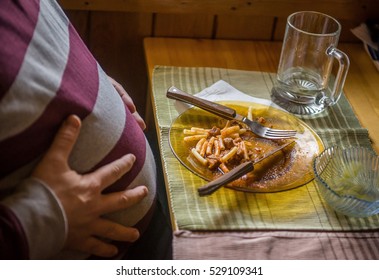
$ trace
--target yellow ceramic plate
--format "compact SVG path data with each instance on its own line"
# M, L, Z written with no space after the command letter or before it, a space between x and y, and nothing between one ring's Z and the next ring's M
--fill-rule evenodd
M263 117L266 121L265 125L270 125L274 128L283 129L294 129L298 131L297 137L295 145L291 145L281 153L277 153L269 160L265 160L260 164L255 165L255 169L253 173L254 180L249 182L238 180L227 186L238 190L254 192L273 192L291 189L305 184L314 178L312 167L312 163L315 156L319 154L324 148L322 141L314 131L306 124L294 116L283 111L274 108L259 104L247 102L223 102L221 103L233 108L240 114L246 116L249 106L253 106L253 117ZM215 125L222 128L226 120L194 107L183 113L173 121L169 133L169 140L171 149L178 160L189 170L206 180L210 181L223 174L219 171L212 171L198 163L191 155L190 151L197 142L185 143L183 139L185 136L182 130L194 127L207 128L211 128ZM286 140L273 141L261 138L254 138L254 145L278 147L284 144Z

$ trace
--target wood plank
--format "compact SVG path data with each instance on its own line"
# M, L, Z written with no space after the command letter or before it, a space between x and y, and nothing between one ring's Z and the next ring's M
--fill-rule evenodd
M255 16L249 16L225 15L221 15L217 17L217 25L215 28L215 39L235 39L258 40L271 40L274 24L275 17Z
M186 14L156 14L154 24L154 36L161 37L176 37L199 38L212 38L214 16L210 15Z
M275 72L278 64L281 48L281 42L248 41L226 40L206 40L158 38L145 38L144 43L149 74L151 75L154 65L163 65L197 67L214 67L247 70L258 71Z
M355 20L339 20L339 21L341 25L341 33L339 41L342 42L360 42L360 41L351 31L351 29L356 27L361 24L361 21Z
M90 13L92 12L87 11L83 11L67 10L65 12L67 16L68 17L82 39L86 44L88 47L89 45L89 23Z
M199 13L215 15L216 14L230 14L264 16L272 16L285 17L293 12L301 10L318 10L322 12L331 14L340 19L355 19L362 20L368 17L377 17L379 10L379 1L373 0L289 0L242 1L238 0L188 0L184 1L170 0L74 0L58 0L65 9L111 11L141 12L152 13Z
M351 29L359 25L361 22L357 20L352 20L336 19L340 22L341 26L341 33L339 41L342 42L351 42L355 43L360 42L359 39L352 34ZM283 40L286 26L287 17L277 18L273 39L274 40L281 41Z
M273 40L278 41L282 41L284 37L285 33L286 24L287 20L287 17L279 17L278 19L277 17L275 29L273 36Z
M145 113L145 108L147 89L147 75L143 51L143 38L151 35L152 14L140 13L100 12L92 12L90 31L90 42L91 50L94 55L108 75L112 77L124 86L126 90L133 99L138 110L142 117Z

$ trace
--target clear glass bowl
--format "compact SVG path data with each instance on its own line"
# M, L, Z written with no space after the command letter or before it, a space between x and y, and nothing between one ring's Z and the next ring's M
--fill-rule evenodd
M358 217L366 217L379 213L379 157L368 149L361 147L351 147L344 149L337 147L330 147L322 152L319 156L315 158L313 168L320 192L327 203L338 212L349 216Z

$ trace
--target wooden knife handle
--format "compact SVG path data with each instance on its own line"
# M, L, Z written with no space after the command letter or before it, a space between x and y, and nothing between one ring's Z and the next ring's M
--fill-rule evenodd
M233 109L214 102L209 101L189 94L173 86L167 90L166 95L168 98L178 100L195 106L207 111L224 118L229 119L233 119L237 112Z
M222 175L216 179L201 187L198 190L199 195L202 196L210 195L221 187L225 185L230 182L234 181L235 179L239 178L247 173L252 171L254 170L254 166L253 162L249 161L241 164L236 167L229 172Z

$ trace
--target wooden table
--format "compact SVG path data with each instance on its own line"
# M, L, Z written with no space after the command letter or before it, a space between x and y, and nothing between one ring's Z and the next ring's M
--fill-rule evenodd
M150 79L152 78L152 71L155 65L198 67L214 67L267 72L276 72L280 56L281 46L281 42L243 41L221 40L179 39L165 38L146 38L144 42L146 60ZM379 73L374 66L365 52L361 44L341 44L340 48L348 54L351 64L344 88L344 92L347 97L360 121L362 126L368 129L375 150L379 154ZM149 120L153 116L148 116Z
M333 233L326 231L314 232L310 231L301 233L281 231L230 231L226 234L208 231L184 230L178 226L174 213L171 208L171 216L174 233L174 245L179 247L175 256L180 259L199 258L221 258L228 257L237 259L248 258L302 258L315 259L319 258L334 259L356 259L365 258L367 252L370 248L360 245L362 238L370 240L379 246L379 231ZM153 70L156 65L187 67L209 67L268 72L276 72L281 50L281 42L263 42L241 41L180 39L162 38L146 38L144 42L146 60L149 73L149 81L152 86ZM363 127L367 128L373 142L374 149L379 152L379 80L379 74L360 44L343 44L339 47L347 53L351 61L351 65L345 86L344 91ZM156 112L152 111L157 107L150 103L146 117L148 126L156 126L158 141L162 144ZM164 174L167 191L170 192L167 174L172 174L171 170L165 170ZM263 255L268 247L273 249L270 255ZM373 253L369 258L379 259L379 254ZM310 250L304 250L302 246L314 247ZM169 192L169 207L172 207L172 203ZM358 251L362 252L362 255L354 253ZM155 102L153 98L147 102ZM224 253L226 249L229 253Z

